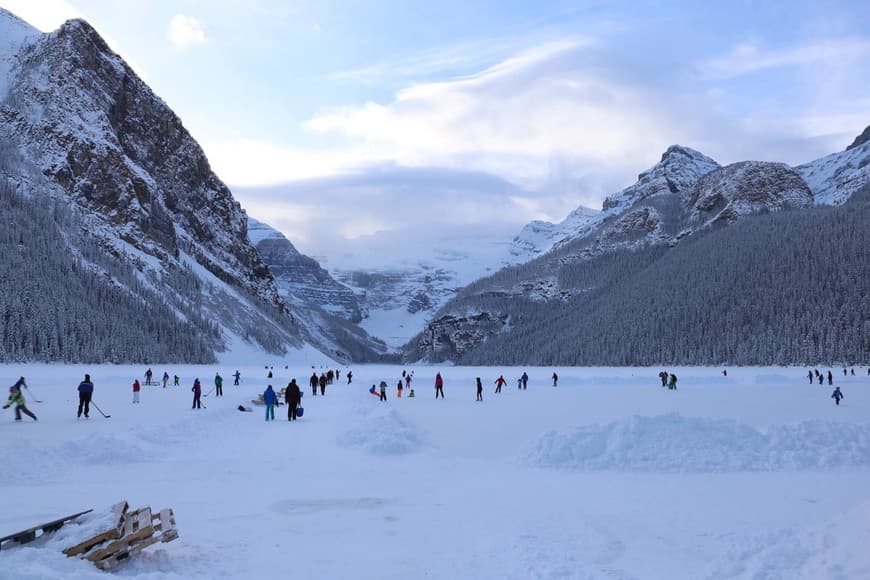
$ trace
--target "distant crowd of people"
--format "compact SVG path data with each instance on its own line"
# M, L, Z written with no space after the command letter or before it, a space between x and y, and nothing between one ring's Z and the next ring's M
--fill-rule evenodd
M283 396L283 402L288 408L288 420L292 421L302 416L301 403L303 392L293 377L285 388L278 394L270 383L261 397L261 401L266 407L266 421L274 420L274 407L280 405L279 396ZM37 421L37 416L27 407L23 390L29 390L24 376L9 388L9 397L3 409L15 407L15 421L21 421L23 415ZM341 379L341 369L327 369L320 372L313 371L309 379L312 396L325 397L328 386ZM191 390L193 394L192 409L205 409L202 399L214 393L216 397L224 397L223 378L217 371L214 378L214 387L205 395L199 377L194 378ZM94 385L88 373L77 387L78 395L77 417L89 418L93 401ZM403 370L395 385L396 398L416 398L416 393L412 386L414 371ZM833 386L834 376L830 368L825 374L817 369L808 370L807 377L810 383ZM677 390L677 375L663 369L658 375L662 387L671 390ZM368 391L381 401L386 402L389 386L387 380L381 380L379 385L373 384ZM434 377L434 399L445 398L445 381L440 371ZM482 377L475 377L475 400L482 403L484 386ZM136 377L132 383L133 404L140 404L141 382ZM501 374L493 381L495 394L500 394L509 381ZM529 374L524 371L516 380L517 390L528 390ZM144 373L144 386L159 385L153 381L154 373L149 367ZM831 395L838 407L845 397L838 385ZM159 384L166 389L170 379L169 372L164 371ZM239 386L242 380L241 373L237 370L232 374L234 386ZM856 376L855 368L843 367L843 376ZM274 367L266 366L266 379L274 379ZM552 387L558 386L559 375L554 371L551 376ZM348 386L352 383L353 373L349 368L345 375ZM173 386L180 385L180 376L172 375ZM239 404L239 410L248 411L252 410ZM727 369L722 369L722 375L728 377ZM870 367L866 372L870 377ZM33 398L38 403L43 402Z

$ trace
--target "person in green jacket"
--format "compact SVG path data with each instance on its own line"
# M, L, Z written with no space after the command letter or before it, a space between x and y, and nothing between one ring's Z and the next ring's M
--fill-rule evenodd
M676 390L677 388L677 378L675 374L670 374L669 383L668 388L671 390Z
M223 378L217 372L214 381L215 385L216 397L223 396L222 386L223 382Z
M35 421L39 420L31 411L27 409L25 399L21 391L20 387L14 386L9 388L10 394L7 402L3 407L5 410L15 403L15 421L22 421L21 414L22 412L30 417Z

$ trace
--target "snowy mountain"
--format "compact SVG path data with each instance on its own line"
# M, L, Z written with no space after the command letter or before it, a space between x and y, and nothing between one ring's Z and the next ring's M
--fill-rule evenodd
M548 251L563 240L574 238L582 235L592 228L601 214L601 212L584 206L580 206L573 211L561 222L557 224L538 220L533 221L523 227L519 234L513 239L510 251L510 258L507 263L522 263Z
M56 337L48 337L57 348L50 352L33 345L44 330L28 326L18 329L18 340L7 326L4 359L46 358L76 360L144 361L160 355L174 360L207 361L248 341L264 352L281 354L313 342L281 299L274 278L247 237L247 215L213 171L201 149L177 117L84 20L70 20L52 33L42 34L0 8L0 86L3 90L0 106L0 165L4 202L13 207L26 206L23 216L35 223L47 223L45 230L22 233L20 247L45 244L48 234L63 242L52 247L60 264L96 297L113 292L114 305L108 307L114 320L77 313L79 304L62 306L71 297L60 295L34 305L36 318L54 312L60 326ZM50 273L39 270L20 280L19 289L37 291ZM104 336L114 344L107 352L85 352L76 341L99 342ZM183 340L196 342L197 348L161 349L164 345ZM135 329L114 321L152 319ZM81 332L86 324L91 338L63 339ZM133 316L136 308L148 310ZM14 303L19 294L7 298Z
M561 240L548 252L528 262L506 268L464 288L438 312L424 330L405 347L407 359L448 360L465 363L651 364L667 360L682 360L687 363L764 361L797 362L794 352L820 353L812 349L774 355L757 347L749 354L724 344L718 354L687 347L675 351L663 348L658 339L693 319L726 324L714 316L710 303L741 304L745 310L726 308L729 316L745 317L752 308L724 293L729 285L717 275L708 275L722 264L735 264L780 252L779 263L812 263L825 280L836 280L838 291L820 295L808 287L804 296L812 296L815 317L803 323L825 324L820 312L852 318L854 314L839 314L840 302L830 297L867 295L866 281L848 273L870 269L864 241L854 233L866 230L866 195L852 197L856 201L837 213L813 213L814 195L798 171L780 163L744 162L723 166L691 149L673 145L663 155L659 163L639 175L637 183L607 198L598 214L576 236ZM810 278L791 284L779 269L768 268L758 273L759 280L776 272L781 279L760 281L739 291L760 303L795 304L795 299L783 295L810 283ZM825 356L839 356L856 344L858 359L866 355L869 340L861 323L855 323L846 342L840 337L819 347ZM625 340L605 348L591 347L597 329L602 337L622 328ZM673 301L655 321L644 315L643 307L664 296ZM864 154L865 141L835 158L840 167L853 168L855 157ZM818 261L852 251L845 275ZM758 238L772 235L759 227L760 220L769 220L768 229L781 235L758 245ZM805 222L829 223L837 235L825 234ZM772 324L770 314L747 320L747 325ZM673 287L679 279L695 292L677 299L683 288ZM793 341L800 331L776 329ZM686 317L669 321L674 308L679 308ZM627 336L644 335L645 341L630 341ZM753 255L744 253L748 247L759 248ZM706 301L693 302L707 291ZM735 273L739 281L748 283L745 276ZM793 321L785 315L778 325ZM746 264L747 271L755 272L755 265ZM565 340L574 334L580 343Z
M841 205L857 191L870 182L870 125L844 151L836 153L797 167L796 168L815 196L815 203L821 205Z
M274 276L281 298L295 314L296 323L308 330L308 339L322 351L343 359L350 357L354 360L377 360L386 350L386 345L370 336L356 325L362 318L359 301L351 289L338 282L315 260L300 253L284 235L266 224L248 217L248 237Z

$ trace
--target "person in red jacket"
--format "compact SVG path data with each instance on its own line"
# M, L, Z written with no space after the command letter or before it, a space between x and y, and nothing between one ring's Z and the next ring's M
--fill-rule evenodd
M197 377L192 388L194 395L192 408L197 409L202 407L200 399L202 392L201 383Z
M495 382L496 386L495 393L500 393L502 388L506 383L506 381L503 376L501 374Z
M135 379L132 386L133 390L133 403L137 405L140 401L139 399L141 386L138 380L139 379Z
M439 372L438 374L437 372L435 380L436 398L437 400L439 393L442 399L444 398L443 387L443 380Z

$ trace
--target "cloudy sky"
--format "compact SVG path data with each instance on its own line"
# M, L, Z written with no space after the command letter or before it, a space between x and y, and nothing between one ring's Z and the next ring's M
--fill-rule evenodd
M725 163L751 158L801 163L845 147L870 121L870 4L865 0L572 2L564 0L419 0L125 0L0 0L0 4L44 31L53 29L67 18L85 17L180 116L249 213L280 228L305 251L318 254L323 231L349 238L419 224L453 226L480 223L517 226L532 219L560 220L579 204L598 208L606 195L628 185L673 142L693 147Z

